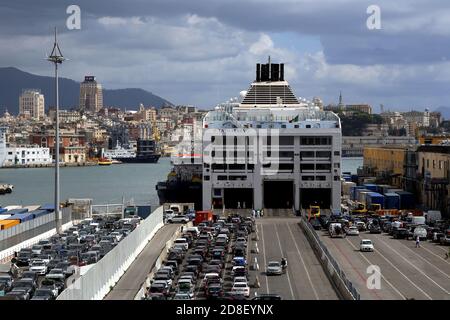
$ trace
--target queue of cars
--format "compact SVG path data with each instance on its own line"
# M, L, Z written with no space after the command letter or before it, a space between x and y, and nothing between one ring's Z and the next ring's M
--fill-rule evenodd
M250 295L250 289L248 281L248 272L247 249L249 235L255 231L255 222L252 217L242 218L238 216L234 216L210 221L205 221L194 227L187 227L179 238L175 240L168 253L166 260L153 277L151 284L146 293L146 299L168 299L181 300L204 299L247 299Z
M25 248L16 253L11 262L11 271L7 274L0 274L0 295L3 299L34 300L54 300L66 288L66 279L75 273L75 268L95 263L110 251L140 223L141 218L134 216L124 219L97 216L99 217L86 219L62 233L41 241L30 248Z
M344 231L342 236L355 236L359 235L363 232L376 233L386 233L396 239L417 239L418 236L421 241L428 240L445 245L450 245L450 222L442 220L434 221L429 224L425 224L425 218L419 217L415 217L410 214L405 216L352 215L339 216L333 217L321 216L310 220L311 225L317 230L324 229L329 231L331 236L337 225ZM361 239L360 251L373 251L374 247L372 241L368 239Z

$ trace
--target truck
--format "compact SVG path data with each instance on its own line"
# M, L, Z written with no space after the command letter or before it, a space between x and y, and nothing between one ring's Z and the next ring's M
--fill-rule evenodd
M411 209L415 208L415 198L413 194L409 192L405 191L398 191L396 192L400 197L400 209Z
M343 237L345 237L346 236L345 231L341 223L331 223L329 226L329 234L332 238L336 236Z
M371 210L371 211L375 211L383 208L384 206L384 197L383 195L376 192L366 193L366 205L368 208L372 206L375 210Z
M353 209L351 211L352 214L363 214L367 213L367 210L365 205L361 203L357 202Z
M437 221L442 219L442 216L440 211L438 210L430 210L425 213L426 221L429 224L433 224Z
M195 216L194 225L197 225L203 222L204 221L213 221L213 212L210 210L207 210L203 211L196 211Z
M400 209L400 195L396 193L389 193L389 192L384 194L385 204L385 209Z

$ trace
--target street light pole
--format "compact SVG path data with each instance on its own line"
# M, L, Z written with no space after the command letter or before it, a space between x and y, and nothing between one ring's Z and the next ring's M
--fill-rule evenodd
M52 53L47 58L47 60L53 63L55 67L55 91L56 109L55 132L54 150L55 156L55 190L54 194L55 198L54 201L55 211L56 231L58 234L62 233L62 218L60 208L60 192L59 169L59 146L60 142L59 129L59 97L58 74L58 64L62 64L65 59L62 54L57 41L57 30L55 26L54 43Z

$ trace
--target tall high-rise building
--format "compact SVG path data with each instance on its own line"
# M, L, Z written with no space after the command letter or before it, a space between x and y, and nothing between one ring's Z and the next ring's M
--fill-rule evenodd
M44 118L45 114L45 102L44 95L37 89L24 89L19 99L19 115L27 118L40 119Z
M85 80L80 84L80 96L79 107L81 111L85 111L96 112L103 108L103 101L102 86L95 80L95 76L85 76Z

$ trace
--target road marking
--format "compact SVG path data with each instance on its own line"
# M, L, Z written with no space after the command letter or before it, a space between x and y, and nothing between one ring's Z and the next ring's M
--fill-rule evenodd
M294 244L301 260L303 265L309 282L311 286L316 299L317 300L319 300L319 297L316 290L311 278L308 270L305 263L301 253L299 249L296 241L294 237L291 229L289 224L287 222L286 224L287 226L291 236L294 242Z
M381 272L381 276L392 288L393 290L405 300L406 300L406 297L394 286L384 277L382 273ZM359 253L364 260L370 265L375 265L369 261L367 257L366 258L362 252L359 252ZM347 238L346 239L355 250L357 250L357 246L356 248L351 241Z
M420 269L403 256L396 250L394 249L390 246L384 241L380 239L377 239L384 244L390 249L393 251L400 257L409 264L423 275L448 295L450 294L450 292L448 291L437 283L427 275Z
M263 247L263 251L264 267L265 269L266 263L266 254L264 238L263 226L264 225L260 224L261 228L261 234ZM267 274L264 271L264 273L266 280L266 287L267 295L269 292L269 287Z
M295 297L293 291L292 285L290 280L289 273L288 269L286 267L286 273L289 286L291 294L293 300L295 300ZM275 225L275 230L278 241L279 246L280 250L280 254L281 253L283 252L280 239L279 236L277 228L277 224L275 222L274 227Z
M434 265L415 252L409 247L404 244L401 240L400 242L401 244L407 248L415 255L430 265L444 275L448 278L450 279L450 276ZM422 245L420 248L423 249L421 248L425 249ZM445 259L444 260L445 262Z
M378 250L374 250L374 252L378 254L387 262L397 271L406 279L415 287L421 292L430 300L432 300L431 296L430 296L422 289L418 286L409 278L402 272L388 259Z
M432 254L436 256L445 261L445 262L450 264L450 261L449 261L437 254L426 248L425 249L425 245L422 245L422 242L421 245L421 247L428 251ZM435 245L434 247L435 247L442 250L446 253L448 252L447 250L439 246Z

